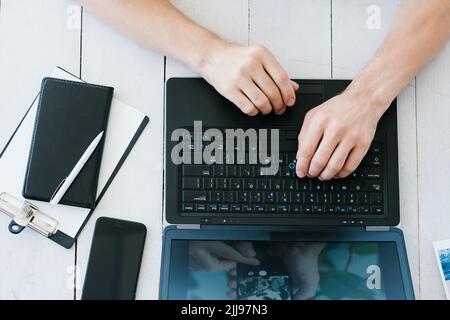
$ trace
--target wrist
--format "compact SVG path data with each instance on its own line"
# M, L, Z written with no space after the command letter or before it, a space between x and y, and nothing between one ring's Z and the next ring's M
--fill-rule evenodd
M384 113L389 107L391 103L395 97L391 97L389 92L386 91L382 85L380 86L373 82L369 81L364 81L357 78L356 77L344 92L352 101L361 101L358 105L366 107L368 112L373 113L377 117L378 121Z
M202 77L207 78L210 73L211 67L214 63L214 61L217 57L219 52L224 50L229 44L225 41L215 35L211 35L211 38L203 40L201 44L197 49L197 54L193 54L194 58L190 66L192 70L201 75Z

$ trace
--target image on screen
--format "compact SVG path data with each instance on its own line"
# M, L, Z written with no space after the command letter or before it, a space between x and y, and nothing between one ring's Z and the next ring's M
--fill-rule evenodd
M171 271L176 277L171 283L169 290L172 298L195 300L224 299L237 300L278 300L365 299L374 300L392 298L403 298L400 273L397 262L391 258L396 256L394 243L354 242L332 242L328 243L316 242L226 241L197 241L173 240L172 255L177 255L178 261Z

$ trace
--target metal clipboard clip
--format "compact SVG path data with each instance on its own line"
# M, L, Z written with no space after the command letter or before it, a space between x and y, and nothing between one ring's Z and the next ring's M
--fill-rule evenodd
M12 196L4 192L0 194L0 210L9 216L13 219L8 227L9 231L14 234L19 234L25 227L29 227L44 236L49 237L56 233L58 224L57 220L40 211L39 208L27 201L22 201Z

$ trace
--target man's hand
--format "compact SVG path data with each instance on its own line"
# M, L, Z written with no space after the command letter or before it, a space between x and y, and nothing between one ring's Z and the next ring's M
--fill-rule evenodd
M296 172L301 179L306 176L317 177L322 180L346 177L356 169L367 152L374 136L379 119L388 106L373 104L367 96L354 94L350 89L327 101L321 105L309 111L306 116L298 138L298 146Z
M273 111L277 114L283 114L286 108L294 105L296 100L295 92L298 88L298 84L290 80L287 73L272 54L265 48L261 46L241 46L228 43L218 39L211 41L211 45L202 61L199 71L204 78L220 93L237 106L244 113L253 116L259 113L268 114Z
M212 272L225 271L229 271L236 268L236 263L239 263L253 265L259 265L259 260L255 258L255 253L251 242L235 242L235 249L222 241L191 241L189 247L189 263L190 267L197 271Z

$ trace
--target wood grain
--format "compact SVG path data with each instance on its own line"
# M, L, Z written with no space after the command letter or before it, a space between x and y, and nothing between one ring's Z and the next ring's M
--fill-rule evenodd
M80 30L68 28L68 19L77 19L77 13L70 10L75 3L71 1L49 0L30 0L24 1L2 0L0 12L0 95L2 99L0 106L0 149L4 145L39 91L41 81L44 76L48 76L57 64L76 74L79 72L79 48ZM0 299L72 299L74 294L73 281L75 256L74 249L67 250L30 230L25 230L19 235L11 235L7 229L9 220L2 212L0 219Z

